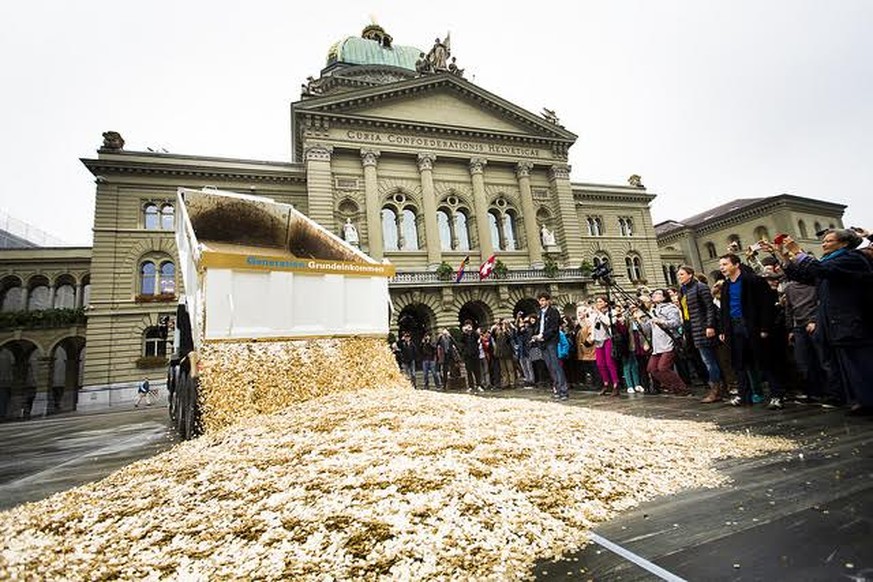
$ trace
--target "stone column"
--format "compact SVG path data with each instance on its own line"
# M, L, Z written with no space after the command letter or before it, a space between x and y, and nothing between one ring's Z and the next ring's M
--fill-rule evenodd
M381 208L379 203L377 169L377 161L380 155L379 150L369 149L362 149L360 153L364 172L367 231L368 254L375 259L382 260L384 253L381 224Z
M320 144L312 144L304 149L304 157L306 166L308 208L308 216L313 220L329 230L333 231L333 193L331 167L330 163L333 147L328 145Z
M56 292L55 286L53 284L48 286L49 293L48 296L48 305L47 309L53 309L55 300Z
M418 166L421 178L425 234L428 266L428 270L435 270L441 262L441 246L436 215L437 209L433 178L433 164L436 159L436 154L426 152L418 154Z
M533 162L522 161L517 164L516 172L520 191L522 212L525 228L525 238L528 249L529 259L533 268L542 268L543 264L541 240L538 234L536 215L534 208L530 183L530 173L533 167Z
M484 174L484 168L487 163L486 158L472 158L469 164L469 168L471 175L475 212L481 257L483 262L491 256L494 251L490 235L487 213L487 201L485 197Z
M29 309L28 307L30 290L26 283L22 288L22 302L21 311L28 311Z
M83 286L81 283L77 283L75 290L74 308L78 308L83 307Z
M556 226L560 229L560 237L558 243L564 251L564 256L568 267L578 267L583 258L583 248L580 227L569 178L570 166L565 164L551 166L549 173L549 178L553 195L558 209Z

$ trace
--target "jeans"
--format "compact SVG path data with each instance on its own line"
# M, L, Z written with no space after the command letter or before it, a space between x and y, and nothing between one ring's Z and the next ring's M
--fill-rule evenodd
M464 360L467 382L468 389L474 389L482 385L480 364L478 357L474 358L465 357Z
M652 377L655 380L661 384L663 388L669 392L682 394L687 393L688 389L685 383L679 375L672 369L675 361L675 351L670 351L651 355L647 367L647 371Z
M414 389L416 386L416 364L414 360L412 362L406 363L402 363L402 371L409 379Z
M534 374L532 363L528 355L520 357L519 361L522 371L525 382L529 384L533 384L535 379Z
M641 384L638 362L636 356L632 354L628 354L623 360L623 374L627 388L631 388L642 385Z
M433 360L428 360L426 359L422 361L424 381L424 388L428 390L429 384L429 376L433 376L434 384L439 390L441 384L437 369L437 363Z
M598 371L604 386L611 384L616 388L619 384L619 379L617 367L614 359L612 356L612 339L607 339L603 345L595 349L595 354Z
M710 383L718 383L722 381L722 375L714 347L699 347L697 349L708 373Z
M566 379L563 369L557 356L557 340L552 342L544 343L542 345L543 358L552 380L553 385L558 396L568 396L568 388Z

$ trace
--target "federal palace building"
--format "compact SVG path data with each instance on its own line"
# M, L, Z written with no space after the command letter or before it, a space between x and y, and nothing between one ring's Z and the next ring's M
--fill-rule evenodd
M398 45L384 29L374 24L330 46L320 76L308 78L291 110L292 160L271 162L125 150L122 135L108 130L96 155L81 161L94 176L96 187L92 248L39 247L0 249L0 419L24 418L68 410L131 405L134 386L146 376L156 385L162 384L168 346L157 329L160 317L173 314L182 288L173 236L177 187L213 188L263 196L291 204L375 258L390 260L398 271L389 284L393 304L392 329L427 330L456 326L466 318L483 325L520 311L534 311L536 292L548 289L560 308L570 310L600 289L589 277L590 268L606 261L613 267L618 284L631 288L643 282L650 287L672 281L670 268L687 261L709 271L713 261L707 242L721 254L732 234L751 242L759 221L773 232L803 222L810 237L816 222L839 225L844 207L795 197L745 205L726 222L717 216L663 225L667 241L661 245L650 215L651 195L634 174L625 185L573 182L567 159L577 135L565 128L552 110L536 114L471 83L443 40L422 49ZM493 255L498 259L492 277L479 281L478 266ZM471 257L465 275L456 284L455 271L466 256ZM777 210L786 212L777 225L771 221Z

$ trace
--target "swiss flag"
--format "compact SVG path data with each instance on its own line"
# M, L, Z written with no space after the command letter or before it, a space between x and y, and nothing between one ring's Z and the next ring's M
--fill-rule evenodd
M494 268L496 261L496 256L497 255L493 254L480 266L479 271L480 280L483 280L490 276Z

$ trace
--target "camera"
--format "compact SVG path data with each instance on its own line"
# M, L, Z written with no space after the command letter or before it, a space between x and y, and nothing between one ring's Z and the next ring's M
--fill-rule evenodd
M591 276L594 281L600 282L608 284L611 280L612 268L606 263L601 263L594 268L591 272Z

